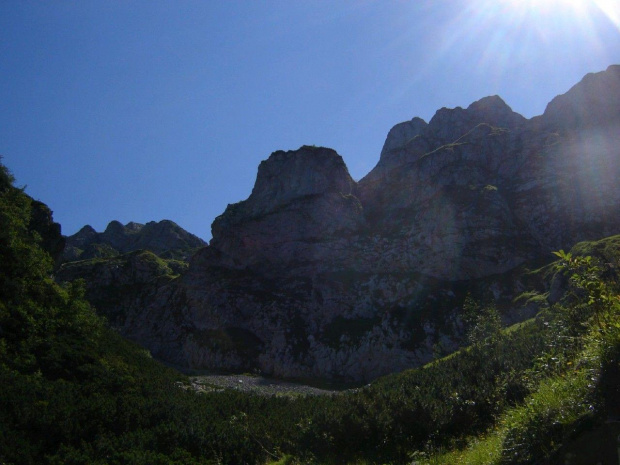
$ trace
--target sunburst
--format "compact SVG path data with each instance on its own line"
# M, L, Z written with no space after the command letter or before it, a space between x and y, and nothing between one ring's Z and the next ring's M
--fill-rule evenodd
M560 16L566 18L571 18L571 20L577 22L585 20L592 15L593 11L598 10L604 14L616 27L620 26L620 0L499 0L498 3L502 5L506 10L507 14L525 15L530 17L535 16Z
M436 35L439 39L435 46L438 56L454 56L471 61L481 73L491 73L498 76L514 66L529 66L535 63L570 60L570 54L578 50L587 49L593 58L606 55L609 48L601 32L605 30L605 22L612 23L620 32L620 0L462 0L462 8L454 13L450 22ZM618 57L611 57L608 64Z

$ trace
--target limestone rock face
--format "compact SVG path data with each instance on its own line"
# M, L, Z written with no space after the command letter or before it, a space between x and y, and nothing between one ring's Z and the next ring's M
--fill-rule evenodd
M548 105L542 117L545 123L553 128L562 129L578 129L604 127L618 124L620 101L620 65L612 65L603 73L591 73L585 76L582 81L574 86L565 94L555 97Z
M213 241L192 256L188 269L176 277L156 266L148 268L151 279L142 279L141 290L109 306L122 309L116 322L125 335L149 348L156 357L185 367L236 370L258 370L280 377L316 377L361 381L418 365L458 346L463 329L459 316L466 293L495 301L506 323L529 317L536 309L516 307L512 298L533 286L523 268L551 258L550 251L620 233L620 66L612 66L605 72L589 75L565 94L551 101L544 114L529 120L515 113L497 96L483 98L466 108L440 109L428 124L419 118L396 125L388 135L377 166L359 182L352 180L341 157L331 149L304 146L295 151L275 152L259 166L256 184L248 199L230 206L212 223ZM106 245L119 247L129 237L137 237L150 226L111 224L104 234ZM94 232L86 228L69 240L79 249L91 240ZM159 244L154 225L148 244Z
M444 279L470 279L506 271L524 262L535 245L521 227L511 208L509 196L511 179L519 165L520 136L527 120L510 109L498 96L485 98L472 104L466 109L440 109L427 126L419 125L418 134L404 144L395 143L392 130L388 136L379 163L359 184L359 194L368 221L374 225L379 236L392 238L384 244L391 261L377 260L381 267L413 270Z
M290 273L302 273L309 267L328 267L334 256L334 251L347 243L347 238L358 231L363 223L362 207L355 195L355 185L341 157L331 149L304 146L296 151L276 152L260 164L256 183L250 197L245 201L229 206L224 213L215 220L212 227L213 239L210 245L224 255L227 265L235 267L261 267L264 272L286 270Z
M389 245L400 266L444 279L470 279L507 271L529 259L556 249L569 247L576 242L613 233L620 225L617 216L620 191L613 185L620 172L620 162L617 149L620 135L620 67L614 65L605 72L586 76L583 81L550 103L544 115L528 120L515 113L498 97L486 97L465 109L440 109L427 126L419 125L418 133L404 144L396 142L392 132L388 135L380 162L357 186L367 220L379 226L381 235L393 237Z
M90 225L86 225L79 230L76 234L68 238L72 246L83 249L87 247L90 243L95 242L98 234Z
M389 132L383 147L380 158L383 159L390 156L389 154L394 152L404 147L415 138L421 135L427 126L426 122L420 118L415 117L410 121L400 123L394 126Z
M617 233L619 222L618 216L620 196L617 181L620 171L619 145L620 141L620 66L610 66L607 71L588 75L566 93L553 99L542 116L532 119L529 131L524 134L521 153L521 167L516 173L514 181L514 212L526 226L528 231L541 245L543 250L566 248L579 241L596 239Z

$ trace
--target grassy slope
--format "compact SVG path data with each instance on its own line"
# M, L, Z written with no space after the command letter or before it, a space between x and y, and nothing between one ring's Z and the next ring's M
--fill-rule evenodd
M585 310L588 317L582 324L584 332L577 341L566 341L563 345L581 347L572 356L557 358L557 349L550 349L556 357L548 357L549 353L543 353L535 370L544 375L544 370L549 368L548 360L554 361L555 365L547 377L543 376L534 390L523 402L503 412L486 432L467 438L465 446L457 447L447 452L438 451L427 456L423 463L436 464L487 464L548 462L553 463L617 463L616 438L620 432L618 423L620 374L620 302L615 287L615 264L620 263L620 235L594 242L584 242L576 245L571 251L573 256L592 255L600 259L596 265L570 271L591 277L588 284L595 284L596 275L606 277L607 281L598 280L611 299L599 303L598 314L592 315L592 308L598 305L590 298L596 294L592 286L578 286L578 296L554 311L564 313L561 317L564 324L568 324L566 315ZM600 272L592 273L597 265Z

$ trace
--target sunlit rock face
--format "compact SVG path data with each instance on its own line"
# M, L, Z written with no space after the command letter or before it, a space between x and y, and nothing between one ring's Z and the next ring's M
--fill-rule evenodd
M620 115L620 65L612 65L605 72L588 74L577 84L566 93L556 97L549 103L539 122L548 128L567 131L574 130L580 132L589 128L600 128L604 130L609 126L617 125Z
M485 98L464 109L440 109L427 125L417 124L416 136L406 139L393 129L387 137L379 164L359 183L358 190L368 222L372 224L378 237L390 239L384 242L392 258L390 262L379 261L382 267L408 269L444 279L469 279L506 271L525 261L535 245L521 227L512 211L508 194L518 163L517 156L521 142L520 138L527 120L515 113L498 96Z
M427 126L416 120L396 126L388 135L379 163L357 186L367 220L375 225L381 237L392 237L388 246L400 266L445 279L470 279L507 271L529 259L556 249L569 247L577 241L609 235L619 230L620 189L615 186L620 170L618 151L620 132L620 66L612 66L606 72L589 75L565 94L555 98L542 116L528 120L515 113L497 96L484 98L465 109L440 109Z
M377 166L357 184L351 179L341 157L331 149L304 146L297 151L275 152L260 165L255 186L249 199L230 206L212 223L213 241L193 256L188 271L168 283L153 286L125 306L127 318L119 324L124 334L148 347L156 357L187 367L234 370L256 370L278 376L313 377L361 381L430 361L437 347L447 351L457 347L463 329L459 315L466 292L497 301L505 320L513 322L532 314L522 313L511 300L530 286L518 267L549 256L550 251L620 232L620 67L614 66L605 72L589 75L563 95L553 100L543 115L529 120L515 113L497 96L484 98L463 109L440 109L428 124L418 118L397 125L389 132Z
M580 240L590 240L617 233L619 224L620 191L617 180L620 174L620 66L610 66L605 72L590 74L566 93L555 98L548 105L543 115L532 119L524 138L523 148L521 152L522 168L516 171L514 193L514 212L526 225L528 231L545 250L567 247Z

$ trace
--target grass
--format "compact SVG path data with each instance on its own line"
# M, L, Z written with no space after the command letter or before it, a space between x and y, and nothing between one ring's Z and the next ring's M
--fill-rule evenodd
M421 464L436 465L486 465L498 463L501 457L502 446L504 438L500 431L493 431L483 436L471 438L470 442L466 448L460 449L456 449L446 453L431 456L430 458L424 459L420 462Z
M525 464L551 458L559 451L562 445L572 441L583 432L597 425L605 413L600 401L599 382L605 354L620 347L620 326L617 312L607 316L606 323L601 326L594 324L585 338L586 342L582 351L573 359L566 362L564 369L560 374L542 380L535 391L520 404L504 412L497 421L495 428L482 435L468 438L466 446L445 452L439 451L419 462L426 465L457 464Z
M294 458L290 455L284 455L282 458L276 461L271 461L266 464L267 465L292 465L294 462Z
M593 415L594 407L587 400L592 397L594 387L588 379L588 370L583 369L543 381L537 391L522 405L507 412L502 419L504 440L502 444L501 457L514 463L530 463L536 459L550 456L575 432L582 421Z
M593 387L589 382L587 370L580 370L565 376L560 376L544 381L538 390L526 399L523 404L507 411L500 419L496 428L483 435L469 438L466 447L432 455L419 463L428 465L479 464L488 465L506 463L516 464L520 463L527 464L543 457L550 457L569 438L579 430L579 425L593 415L594 407L586 401L593 394Z

